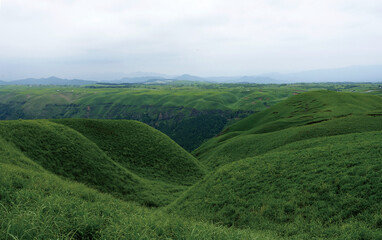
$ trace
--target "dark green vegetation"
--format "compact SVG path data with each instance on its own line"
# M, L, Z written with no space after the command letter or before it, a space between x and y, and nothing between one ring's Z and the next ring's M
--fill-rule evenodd
M111 119L127 119L141 121L163 132L188 151L192 151L205 141L215 136L225 127L255 112L261 111L295 94L306 91L324 89L342 91L353 91L360 92L373 91L368 94L377 94L381 92L377 84L299 84L285 85L231 84L214 84L181 81L166 85L147 85L143 84L115 85L97 85L85 87L39 86L28 87L24 86L0 86L0 120L29 119L76 118Z
M382 239L382 99L376 91L367 94L324 91L310 91L292 97L265 110L235 123L194 151L195 158L162 133L136 121L71 119L1 121L0 126L0 230L0 238L9 239L53 238L76 239L112 238L151 239Z

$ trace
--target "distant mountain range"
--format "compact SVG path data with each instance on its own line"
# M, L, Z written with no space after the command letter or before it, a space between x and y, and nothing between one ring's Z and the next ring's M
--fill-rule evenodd
M95 81L91 81L76 79L70 79L72 80L67 79L63 79L55 77L50 77L48 78L38 78L40 79L34 78L30 78L5 82L7 81L1 81L0 84L5 85L86 85L98 83Z
M372 66L358 66L333 69L325 69L315 70L284 74L278 73L272 73L250 76L228 76L202 77L193 75L185 74L178 76L173 76L164 74L152 73L146 73L141 72L137 73L129 74L125 77L117 80L97 81L74 79L63 79L55 77L43 78L33 78L11 81L0 81L0 85L86 85L100 83L112 83L116 84L129 83L139 83L158 84L156 83L167 84L179 80L185 81L200 82L225 83L247 83L270 84L292 83L333 82L382 82L382 65L374 65Z
M144 83L148 81L163 79L165 79L165 78L158 76L143 76L141 77L126 77L119 80L109 81L104 81L102 82L113 83Z

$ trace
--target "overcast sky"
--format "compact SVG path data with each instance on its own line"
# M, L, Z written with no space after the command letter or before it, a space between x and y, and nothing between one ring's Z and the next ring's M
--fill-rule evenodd
M229 75L247 75L278 71L287 72L324 68L333 68L356 65L382 64L382 0L134 0L0 0L0 79L8 80L29 77L46 77L52 75L68 78L119 78L123 73L140 72L157 72L171 74L181 74L186 73L204 76Z

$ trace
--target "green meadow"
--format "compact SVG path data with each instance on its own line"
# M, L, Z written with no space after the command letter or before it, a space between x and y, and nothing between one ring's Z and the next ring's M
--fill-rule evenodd
M382 239L382 91L377 84L301 84L283 85L221 84L180 82L172 85L149 85L64 87L50 86L29 87L23 86L5 86L0 88L0 184L0 239L360 239Z

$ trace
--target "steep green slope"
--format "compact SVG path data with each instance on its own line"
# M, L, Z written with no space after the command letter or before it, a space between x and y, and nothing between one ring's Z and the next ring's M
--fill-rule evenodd
M361 94L340 93L325 91L319 91L301 94L293 97L262 112L253 115L229 127L218 136L208 141L195 151L194 154L203 163L211 168L214 168L247 157L256 156L264 153L270 150L291 142L317 137L376 130L382 130L381 118L382 114L382 98L378 96L363 95Z
M23 154L17 147L10 143L6 141L0 137L0 162L2 163L9 164L13 164L11 165L22 167L39 171L43 171L43 168L35 162L30 159Z
M166 214L159 210L144 208L133 203L121 201L107 194L100 193L81 184L62 179L46 171L36 171L31 168L23 168L10 164L3 163L3 157L10 154L1 148L0 156L0 239L217 239L238 239L274 239L274 234L259 232L253 232L249 230L238 230L215 226L211 224L187 220L173 215ZM14 156L13 161L24 161Z
M183 186L173 183L172 184L161 181L155 181L137 176L119 163L113 160L93 142L76 131L68 127L45 120L31 120L29 121L19 120L17 121L4 121L0 122L0 136L7 142L9 146L13 146L18 149L21 153L40 166L51 172L64 177L84 183L99 190L127 200L132 200L150 206L161 206L168 203L182 191L186 188ZM147 135L153 145L158 144L158 138L151 138ZM187 178L187 171L183 172L186 180L193 177Z
M382 235L382 131L367 132L347 134L335 136L314 138L291 143L259 156L238 161L219 168L187 191L174 203L168 208L173 212L186 216L231 226L260 230L273 230L284 236L292 236L297 239L327 238L340 239L381 239Z
M360 132L382 130L382 116L370 116L366 115L356 116L350 115L346 117L336 118L323 122L296 127L292 127L278 131L259 134L244 133L231 137L233 133L226 134L211 140L196 151L195 154L203 164L211 169L214 169L225 164L240 160L244 158L256 156L263 154L271 150L292 142L297 142L302 140L325 136L329 136ZM224 138L232 137L227 140Z
M246 131L250 131L250 133L262 133L280 130L293 126L305 125L332 119L336 117L342 117L351 114L358 114L373 113L375 110L382 114L382 98L378 96L373 96L364 94L348 93L343 93L328 91L312 91L307 93L303 93L292 97L260 113L251 115L251 116L229 127L225 132Z
M204 179L185 192L182 196L169 206L168 210L185 216L235 227L277 231L282 236L290 236L297 239L321 238L326 239L378 239L382 237L380 229L382 220L382 97L324 91L306 93L293 97L265 111L251 116L226 129L220 136L212 139L195 151L195 155L213 171Z
M74 119L65 119L61 120L51 120L69 127L79 132L92 141L102 150L116 162L129 170L144 178L185 185L190 185L204 176L204 172L203 168L197 160L168 137L162 133L142 123L136 121L120 120L96 120Z

